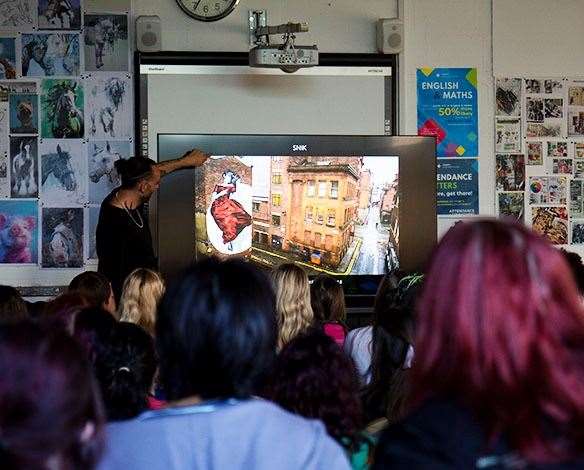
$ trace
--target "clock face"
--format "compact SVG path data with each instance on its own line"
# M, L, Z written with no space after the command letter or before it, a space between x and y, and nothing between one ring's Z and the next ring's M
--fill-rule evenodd
M175 0L185 13L194 18L201 21L215 21L223 18L230 14L235 8L239 1L240 0Z

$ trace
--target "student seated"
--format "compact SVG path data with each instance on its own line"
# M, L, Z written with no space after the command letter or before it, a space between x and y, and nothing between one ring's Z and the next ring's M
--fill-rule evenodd
M155 350L153 341L150 335L140 327L131 323L120 322L115 324L99 349L94 362L96 377L100 385L103 400L108 421L115 421L133 418L148 408L148 399L153 387L154 378L157 367Z
M323 275L319 275L313 281L310 288L311 304L314 313L315 319L321 323L324 332L329 336L342 348L347 332L347 328L345 324L346 316L344 293L343 289L339 282L331 276Z
M131 420L109 424L107 451L100 468L106 470L244 469L311 470L328 468L342 470L350 468L341 447L329 437L322 423L297 417L266 401L253 397L273 360L277 337L274 296L269 282L256 268L240 260L230 259L224 262L208 259L189 269L173 289L166 294L160 309L156 327L156 337L160 368L160 381L170 405L162 410L146 412Z
M53 470L94 469L103 445L103 418L96 384L91 373L91 368L79 345L62 330L46 331L27 322L17 324L0 325L0 467L4 470L32 470L49 469Z
M27 305L16 288L4 285L0 285L0 323L12 323L21 321L28 318L28 310Z
M485 219L455 225L442 239L433 256L418 306L415 339L416 353L410 392L412 410L408 417L387 429L377 447L374 469L440 468L467 469L474 468L569 469L584 468L584 307L563 255L542 238L518 223Z
M93 271L86 271L76 276L69 285L68 292L75 292L83 296L87 301L89 307L100 307L114 315L116 312L116 303L110 281L102 274Z
M287 410L308 418L319 419L324 423L330 436L343 446L350 460L354 470L367 468L373 446L372 441L362 434L363 418L358 393L359 384L354 366L350 360L328 335L318 330L314 330L307 334L299 335L286 345L278 355L273 371L268 377L265 396Z
M309 278L303 269L292 263L284 263L276 268L272 273L272 279L276 296L276 307L278 327L278 336L277 347L280 349L297 335L306 331L315 326L315 320L313 311L311 306Z
M154 337L157 312L160 301L165 291L165 284L160 274L154 271L144 268L140 268L135 270L128 276L124 282L119 308L119 316L121 321L134 323L145 329L152 336Z

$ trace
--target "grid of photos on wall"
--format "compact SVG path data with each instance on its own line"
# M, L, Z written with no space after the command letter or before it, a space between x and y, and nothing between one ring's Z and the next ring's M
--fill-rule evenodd
M495 82L495 121L496 193L498 214L502 217L511 217L525 223L557 245L584 245L584 80L561 78L498 78Z
M0 0L0 264L16 264L37 265L43 268L77 268L96 262L95 233L100 203L120 182L114 167L115 160L133 156L133 93L130 69L129 29L128 14L116 14L85 12L79 0Z

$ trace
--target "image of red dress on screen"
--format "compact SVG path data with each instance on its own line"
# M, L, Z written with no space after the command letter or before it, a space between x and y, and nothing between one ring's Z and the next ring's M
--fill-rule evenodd
M237 189L237 182L241 178L233 172L229 170L223 173L223 179L222 183L215 186L212 197L213 201L210 210L212 216L222 233L223 244L228 244L228 250L233 251L232 243L244 228L251 225L252 221L251 217L240 203L230 197Z

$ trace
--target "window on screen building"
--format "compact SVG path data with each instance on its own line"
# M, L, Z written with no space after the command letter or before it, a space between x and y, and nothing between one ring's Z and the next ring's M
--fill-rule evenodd
M313 180L309 180L307 183L307 196L310 197L314 197L315 195L315 181Z
M318 190L318 196L319 198L323 198L326 197L326 190L327 182L325 181L319 181Z
M338 193L339 183L338 181L331 181L330 198L335 199L339 198L338 197Z
M272 194L272 205L275 206L281 206L282 196L281 194Z

